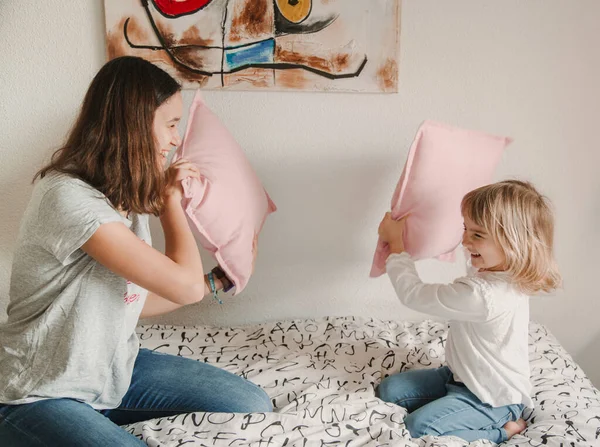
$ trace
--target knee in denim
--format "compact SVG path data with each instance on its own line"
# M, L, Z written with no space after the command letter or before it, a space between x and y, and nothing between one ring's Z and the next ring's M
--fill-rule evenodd
M409 432L412 438L419 438L428 435L439 436L441 433L438 432L427 423L420 418L413 415L415 414L408 414L404 419L404 423L406 428Z
M262 406L261 410L258 411L262 412L272 412L273 410L273 406L271 400L265 391L260 388L259 388L262 397L259 402L260 406Z
M252 413L267 412L272 412L273 410L272 402L267 394L263 389L256 385L252 383L248 383L249 386L252 387L252 393L251 391L252 398L247 398L246 402L240 403L243 408L235 410L238 412Z
M393 399L389 391L389 377L384 379L383 379L381 383L375 388L375 396L382 400L386 402L393 402Z

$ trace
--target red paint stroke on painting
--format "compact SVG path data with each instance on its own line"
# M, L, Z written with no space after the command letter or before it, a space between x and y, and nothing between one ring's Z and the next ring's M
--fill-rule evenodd
M154 3L159 10L164 14L171 17L178 17L178 16L192 13L204 7L213 0L153 0Z

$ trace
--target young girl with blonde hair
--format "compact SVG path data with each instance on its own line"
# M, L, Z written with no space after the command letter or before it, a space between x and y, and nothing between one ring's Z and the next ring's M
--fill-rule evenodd
M379 226L379 236L390 245L391 253L386 262L387 272L401 302L412 309L450 320L446 348L447 366L435 369L411 370L386 377L376 390L380 399L405 407L409 413L405 419L406 427L414 438L427 435L459 437L470 442L482 438L499 444L525 429L527 425L521 416L524 406L532 407L528 349L529 295L541 292L550 292L560 285L560 277L553 258L553 215L547 200L529 183L511 180L484 186L468 193L462 200L461 208L464 221L464 233L462 243L469 258L469 273L450 284L425 284L420 280L412 260L404 250L403 241L404 220L394 221L388 212Z

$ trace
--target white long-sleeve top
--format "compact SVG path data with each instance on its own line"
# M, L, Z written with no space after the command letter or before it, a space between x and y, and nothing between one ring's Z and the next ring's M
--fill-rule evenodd
M455 380L463 382L481 401L496 407L514 404L523 404L532 408L528 347L529 297L512 286L505 272L478 272L473 269L464 277L457 279L451 284L425 284L420 279L413 261L407 253L389 255L386 264L387 273L401 302L411 309L448 319L449 329L445 350L447 363L454 375Z

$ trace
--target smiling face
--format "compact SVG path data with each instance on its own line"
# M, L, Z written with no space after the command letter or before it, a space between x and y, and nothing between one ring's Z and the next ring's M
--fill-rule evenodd
M181 93L177 92L157 108L154 116L153 129L155 143L159 154L159 159L164 166L171 149L181 144L181 139L177 125L181 118L183 106Z
M472 266L480 271L504 271L507 269L506 262L506 258L501 247L484 228L476 224L467 216L463 214L464 224L464 230L462 242L463 246L469 251Z

